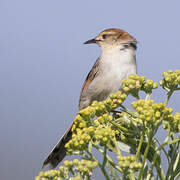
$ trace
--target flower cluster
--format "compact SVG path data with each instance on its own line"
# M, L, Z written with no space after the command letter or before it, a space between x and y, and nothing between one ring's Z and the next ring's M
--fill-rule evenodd
M51 179L56 180L62 180L62 178L64 175L67 176L67 167L63 174L58 170L51 170L44 172L42 171L38 174L40 175L36 177L35 180L47 180Z
M139 76L136 74L133 75L129 75L129 78L122 81L122 85L124 92L128 93L126 94L131 94L136 97L138 97L138 92L141 90L145 92L146 93L152 93L152 90L158 87L157 83L152 80L149 79L145 80L147 79L143 76Z
M119 91L115 93L110 95L110 97L103 102L100 102L94 101L91 106L88 106L87 108L80 110L77 116L75 117L74 122L72 128L72 132L75 133L79 128L82 129L85 127L89 126L92 124L92 120L96 117L100 117L105 114L110 112L121 105L123 103L127 96L126 94L121 92L122 91ZM104 120L104 117L103 118Z
M67 179L69 179L70 178L70 174L73 170L74 174L74 177L72 178L71 176L71 179L75 180L82 179L81 177L89 177L91 176L91 172L97 167L98 163L97 161L86 160L82 159L81 161L77 159L72 160L74 161L67 161L69 160L64 161L64 166L61 166L60 165L59 170L52 170L44 172L40 172L39 176L35 178L37 179L34 180L42 180L43 178L46 179L61 180L62 178Z
M105 106L103 102L93 101L92 105L91 106L94 110L95 114L97 117L102 115L107 112L106 106Z
M176 114L170 116L172 117L168 120L170 121L165 121L163 125L164 128L171 132L176 132L174 133L180 132L180 113L174 113Z
M80 130L82 129L78 129L77 132L77 134L73 134L72 137L72 138L65 146L68 151L68 153L72 153L74 152L87 150L89 142L91 141L91 142L96 144L99 143L100 145L104 145L109 143L111 140L111 139L115 137L115 131L111 129L111 127L100 126L98 127L90 126ZM99 122L94 122L97 123Z
M142 164L140 162L136 162L136 157L134 156L119 156L117 157L119 165L123 171L129 171L131 170L136 171L142 167Z
M113 119L113 117L112 116L108 114L105 114L99 117L95 120L93 122L95 126L104 125L105 125L112 121Z
M100 102L94 101L91 106L88 107L80 111L79 112L77 116L75 117L74 122L72 126L72 138L65 146L68 151L70 154L74 152L81 152L87 149L88 147L89 142L93 142L98 143L101 145L108 144L110 139L114 137L115 135L115 131L111 129L111 123L110 123L113 119L113 118L109 113L115 108L119 107L126 98L127 96L126 94L121 92L121 91L116 92L118 93L111 94L109 98L103 102Z
M103 128L105 127L98 127L95 132L95 137L94 137L96 142L99 142L101 146L102 145L103 147L103 145L107 145L115 136L115 131L113 130L109 127Z
M104 101L104 104L109 111L113 110L120 106L125 100L127 97L128 96L124 93L120 91L118 91L118 92L110 94L109 98Z
M146 124L155 125L155 127L158 122L159 124L159 120L163 120L168 121L172 119L172 111L174 111L170 108L168 108L162 103L156 103L152 100L139 100L135 102L132 102L132 107L133 107L139 116L138 116L141 121L142 119L142 123L146 125Z
M66 166L68 169L72 169L73 168L77 171L82 175L90 175L88 174L94 170L92 169L95 169L97 167L98 163L97 161L92 161L83 159L80 161L77 159L72 160L74 161L67 161L69 160L64 161L65 168Z
M72 130L73 133L78 133L76 132L80 129L86 128L84 127L90 126L92 122L91 123L91 118L92 120L95 116L95 113L93 108L89 107L86 108L80 111L78 115L75 118L73 123Z
M168 72L164 72L163 75L163 79L159 82L161 86L165 89L169 90L170 89L174 89L174 90L179 87L177 86L180 85L180 70L174 70L176 71L169 70Z
M76 131L76 133L73 133L72 138L65 146L69 153L73 153L75 151L82 151L87 149L88 147L89 142L92 140L95 134L95 127L91 126L87 127L85 127L82 129L77 128Z

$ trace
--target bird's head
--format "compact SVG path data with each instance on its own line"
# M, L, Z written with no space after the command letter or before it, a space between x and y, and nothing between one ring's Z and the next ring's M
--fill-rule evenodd
M135 38L128 33L123 30L115 28L113 28L105 30L100 33L94 38L85 42L84 44L90 44L95 43L99 45L102 49L111 48L121 45L126 45L131 44L136 50L136 44L137 42Z

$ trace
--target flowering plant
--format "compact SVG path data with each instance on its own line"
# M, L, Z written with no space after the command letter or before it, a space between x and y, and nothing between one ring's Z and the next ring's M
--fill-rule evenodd
M167 107L168 102L174 91L180 90L180 70L164 72L163 77L159 84L167 92L167 97L164 103L158 103L151 99L152 90L158 87L157 83L142 76L134 75L130 75L128 79L122 81L122 90L110 95L104 102L93 101L92 105L80 111L75 118L72 130L72 138L65 146L68 152L67 155L78 155L82 160L76 159L70 161L64 161L64 165L59 167L59 169L42 172L36 178L36 180L44 180L42 179L55 180L68 179L73 180L90 179L95 169L99 167L102 172L102 174L106 180L113 179L136 180L158 178L162 180L178 179L180 176L180 152L179 148L180 138L180 113L174 113L172 108ZM129 95L134 96L137 100L131 103L132 108L130 109L123 106L123 103ZM157 135L157 134L160 131L167 135L161 143ZM166 170L162 168L162 156L163 152L167 162ZM140 99L140 91L144 91L146 95L145 99Z

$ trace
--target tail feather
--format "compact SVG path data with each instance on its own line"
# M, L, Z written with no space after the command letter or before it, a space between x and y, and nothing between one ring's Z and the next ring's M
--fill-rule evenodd
M63 160L66 155L66 151L67 151L65 147L65 145L72 137L72 130L71 132L72 124L70 127L62 137L58 143L53 149L47 157L44 162L42 168L43 168L47 165L49 164L51 169L57 168L55 167Z

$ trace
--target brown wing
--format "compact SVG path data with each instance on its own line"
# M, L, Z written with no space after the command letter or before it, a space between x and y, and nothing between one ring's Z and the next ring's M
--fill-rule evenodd
M88 86L97 75L99 71L98 68L99 70L99 64L100 58L98 58L92 68L88 74L84 83L82 87L81 93L81 95L83 91L87 86L88 88Z

